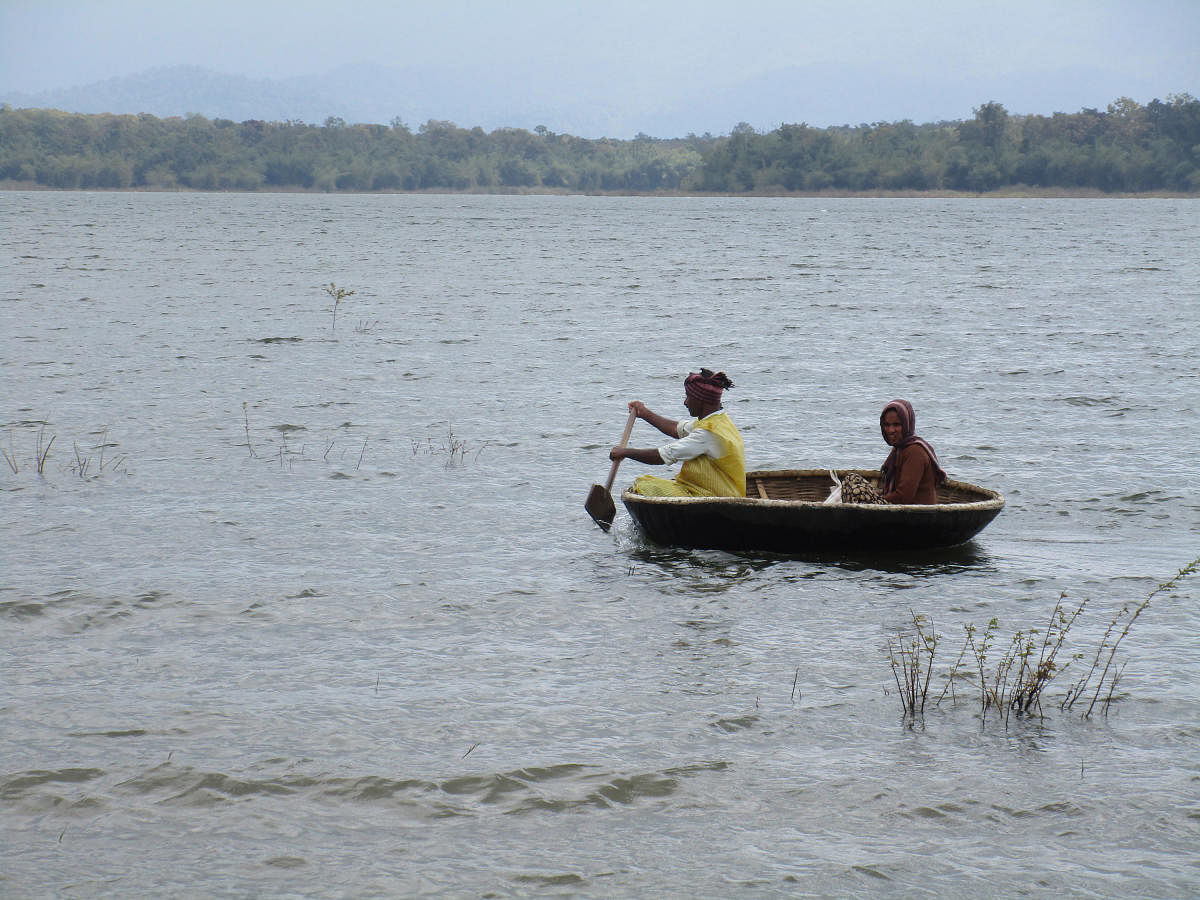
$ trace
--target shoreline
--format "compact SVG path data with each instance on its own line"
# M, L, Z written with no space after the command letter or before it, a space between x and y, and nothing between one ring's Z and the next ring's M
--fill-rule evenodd
M58 188L35 183L0 180L0 191L15 192L26 191L76 193L150 193L227 194L295 194L368 196L377 195L568 196L608 197L761 199L766 198L807 199L1171 199L1200 200L1200 192L1173 192L1167 191L1107 193L1093 188L1038 188L1021 185L987 192L969 192L949 190L880 190L856 191L829 189L815 192L797 191L698 192L686 191L578 191L555 188L520 188L496 190L381 190L377 191L327 190L293 187L252 190L207 190L184 187L164 187L146 186L122 188Z

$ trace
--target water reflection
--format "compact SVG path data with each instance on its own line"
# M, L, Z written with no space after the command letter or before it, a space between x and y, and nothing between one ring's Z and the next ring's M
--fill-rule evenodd
M628 557L659 569L665 576L688 577L719 575L729 581L721 589L726 589L738 581L781 564L808 564L816 568L799 573L789 572L788 577L816 578L828 567L853 572L873 571L892 574L919 575L957 574L966 570L995 571L997 567L994 557L975 540L951 548L886 552L849 552L817 551L801 554L784 554L761 552L731 552L660 546L641 537L638 542L622 548Z
M676 582L686 590L703 593L723 593L751 582L758 573L769 570L778 561L764 556L745 556L719 551L663 547L644 542L623 549L630 560L654 570L657 574Z
M812 556L807 559L854 571L872 570L898 574L921 575L955 574L967 570L976 569L988 571L996 568L993 557L975 540L955 547L929 550L899 551L888 553L868 553L849 555Z

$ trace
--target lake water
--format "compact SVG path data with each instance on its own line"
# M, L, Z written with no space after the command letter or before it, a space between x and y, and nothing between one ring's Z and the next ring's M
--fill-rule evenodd
M171 896L1190 896L1200 892L1200 575L1157 595L1121 645L1125 673L1108 716L1058 709L1072 669L1048 688L1043 718L999 720L962 689L914 723L903 718L885 647L921 613L942 636L931 694L940 693L968 625L1041 629L1060 595L1088 601L1067 646L1091 655L1108 621L1200 555L1200 202L1179 200L693 199L0 192L1 421L2 561L1 894L14 897ZM621 508L613 532L601 533L582 510L590 485L604 480L631 398L682 416L682 377L702 365L725 370L737 385L725 396L753 467L876 467L886 455L876 418L888 399L907 397L951 476L1002 491L1008 507L971 545L919 556L793 558L684 551L647 544ZM663 438L640 422L632 443L655 447ZM328 283L352 290L333 313ZM623 463L618 489L647 468Z

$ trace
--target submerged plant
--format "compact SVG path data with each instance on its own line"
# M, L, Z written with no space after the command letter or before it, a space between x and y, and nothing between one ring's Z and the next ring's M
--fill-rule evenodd
M0 453L2 453L6 461L14 474L19 474L19 469L17 463L17 454L13 445L12 434L10 430L9 436L10 440L10 446L8 452L0 447Z
M43 421L38 432L34 454L34 466L38 475L44 475L45 464L57 435L52 435L48 443L44 440L45 425ZM12 431L9 435L9 450L0 448L0 452L4 457L13 474L19 474L18 454L13 443Z
M1089 691L1092 678L1099 669L1099 674L1086 709L1081 713L1084 718L1090 717L1099 701L1102 705L1106 715L1113 700L1113 696L1124 670L1124 662L1114 669L1115 657L1120 644L1128 634L1137 618L1147 609L1155 596L1176 586L1183 578L1195 573L1200 566L1200 556L1182 568L1169 580L1160 584L1143 600L1135 608L1127 603L1117 613L1107 627L1088 670L1068 691L1061 705L1062 709L1072 709Z
M323 286L323 290L333 299L332 318L332 331L336 335L336 320L338 308L342 300L350 296L354 295L356 291L338 287L335 283L331 283Z
M990 620L982 636L976 639L977 629L973 624L966 625L963 648L948 678L950 686L958 676L959 668L968 651L972 654L979 680L981 712L985 719L988 711L994 709L1004 717L1006 725L1010 713L1042 715L1041 698L1045 689L1056 676L1066 669L1077 655L1060 665L1058 659L1071 627L1086 605L1086 598L1070 612L1063 606L1066 592L1060 595L1044 629L1031 628L1015 631L1001 656L989 666L989 653L994 646L1000 622L995 618Z
M88 469L91 462L90 458L82 457L77 443L73 442L74 453L76 461L72 471L82 479L86 478Z
M964 644L950 672L937 704L948 696L956 703L955 684L961 680L975 683L983 721L993 711L1008 725L1011 715L1044 717L1042 701L1048 687L1075 662L1085 658L1085 653L1065 651L1069 634L1088 603L1086 599L1075 605L1067 605L1065 592L1060 595L1044 628L1017 629L1000 652L996 652L1000 621L993 617L981 632L974 624L964 625ZM1155 596L1173 588L1184 578L1200 569L1199 557L1156 588L1139 604L1126 603L1108 625L1094 654L1090 667L1067 691L1059 706L1066 711L1086 701L1083 717L1088 719L1099 705L1107 715L1125 666L1116 662L1117 649ZM939 637L928 619L912 612L913 632L900 634L888 641L888 655L906 718L923 714Z
M117 445L108 441L109 427L105 426L99 434L100 438L97 444L91 447L91 451L99 451L98 462L92 457L90 452L85 455L81 450L77 442L73 442L74 455L75 459L74 463L66 469L81 479L87 479L91 472L93 477L100 477L107 468L117 472L127 461L127 455L121 455L105 460L105 450L109 447L116 447Z
M35 455L35 462L36 470L38 475L44 475L44 469L45 463L55 439L57 435L52 435L49 442L44 444L44 437L45 425L43 424L39 430Z
M257 448L252 441L248 412L248 403L243 402L244 445L252 459L276 461L281 471L293 472L296 464L318 459L337 465L339 460L345 460L346 470L360 471L370 444L371 437L364 436L353 444L332 438L322 438L311 454L307 443L289 444L289 433L296 431L307 431L306 426L284 425L271 426L268 431L279 431L278 444L268 438L261 438ZM411 440L413 457L420 455L441 456L447 469L465 465L468 455L476 459L493 441L485 441L475 444L457 436L451 426L443 439L436 439L432 437ZM378 454L380 445L378 441L369 448ZM353 428L352 424L348 422L342 427Z
M98 478L107 471L117 471L127 463L127 455L106 456L106 451L119 445L108 440L109 426L104 426L101 430L93 433L99 436L98 441L89 448L82 448L77 441L72 441L73 451L73 461L65 463L60 467L60 471L69 472L83 480ZM42 422L38 430L33 455L33 468L38 475L44 478L51 450L58 435L51 435L48 441L45 435L46 423ZM20 473L19 455L15 448L12 433L9 433L9 449L0 448L0 452L14 475Z
M474 458L478 459L479 454L492 442L486 441L475 447L471 447L466 440L457 438L451 425L446 439L439 443L435 443L432 437L428 437L423 441L411 440L413 455L423 454L428 455L443 453L449 454L445 464L447 468L465 464L465 458L468 452L474 451Z
M244 400L243 404L244 420L244 424L246 440L246 444L251 458L256 458L257 456L251 442L249 429L248 412L248 404Z
M902 633L888 641L888 656L906 719L914 719L923 714L926 702L936 649L939 639L931 620L910 610L914 630L907 634Z
M354 328L354 332L358 334L372 334L380 325L380 320L369 321L361 318Z

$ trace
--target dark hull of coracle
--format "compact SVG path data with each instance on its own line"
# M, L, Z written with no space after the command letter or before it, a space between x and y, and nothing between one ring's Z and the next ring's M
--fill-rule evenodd
M632 518L649 539L660 544L697 549L794 554L835 551L883 553L892 551L923 550L953 547L971 540L999 514L1005 501L997 492L961 481L948 480L939 487L937 505L883 505L824 503L834 485L827 470L764 470L747 473L747 498L673 497L645 497L626 489L621 498ZM839 477L853 471L874 482L879 472L868 470L839 470Z

